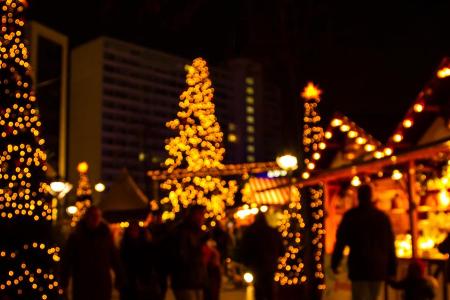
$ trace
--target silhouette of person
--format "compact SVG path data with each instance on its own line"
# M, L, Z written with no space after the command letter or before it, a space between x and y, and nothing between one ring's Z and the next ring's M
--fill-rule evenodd
M425 275L425 266L423 262L417 259L413 259L408 266L407 274L406 277L399 281L390 280L389 283L394 289L404 290L403 300L430 300L434 299L435 295L434 287L431 281Z
M146 229L140 227L136 221L132 221L129 226L125 231L121 243L120 253L124 270L125 279L121 291L121 300L161 299L161 286L157 274L156 263L157 259L154 246L149 233Z
M201 228L205 220L204 216L205 212L205 207L200 205L192 205L180 224L175 229L172 238L172 244L171 251L173 251L170 264L172 264L171 271L172 287L176 300L204 300L204 290L207 280L207 269L206 260L204 256L204 248L206 240L204 237L205 233Z
M77 225L75 229L70 235L61 257L61 280L62 288L66 291L69 283L69 279L72 278L72 292L73 300L110 300L112 293L112 283L111 270L114 270L116 278L116 287L121 286L122 276L118 252L114 244L113 237L107 224L102 219L102 214L99 208L91 205L86 211L83 217Z
M348 265L349 277L352 282L352 300L376 300L379 294L383 282L396 274L396 261L394 241L394 237L390 220L388 216L374 206L372 202L372 191L370 185L362 185L358 190L358 197L359 205L351 209L345 213L337 231L336 243L334 249L331 266L334 273L338 273L338 267L342 259L343 251L347 245L350 249L350 253L348 259Z
M283 253L283 245L281 236L278 230L269 226L263 213L259 213L255 218L254 223L247 228L242 237L241 255L243 262L251 271L254 277L255 300L261 300L265 299L270 300L275 299L275 295L274 274L276 270L278 258Z

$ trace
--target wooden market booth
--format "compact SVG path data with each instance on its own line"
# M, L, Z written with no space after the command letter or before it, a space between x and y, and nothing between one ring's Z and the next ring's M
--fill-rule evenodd
M450 93L450 60L445 58L432 78L420 92L403 119L384 145L366 132L347 117L341 114L335 114L324 134L325 142L316 165L319 171L315 171L298 182L300 188L311 186L323 185L325 217L323 221L326 229L325 247L327 254L331 252L334 246L336 231L344 212L356 205L356 187L367 181L373 187L375 204L389 215L395 231L397 256L401 258L420 257L435 267L430 272L436 274L436 268L443 271L448 259L436 249L450 231ZM448 299L445 271L441 272L440 293L436 299ZM345 299L348 295L341 294L337 298L325 296L326 299ZM341 287L349 289L349 285L342 284ZM328 287L329 291L340 284Z

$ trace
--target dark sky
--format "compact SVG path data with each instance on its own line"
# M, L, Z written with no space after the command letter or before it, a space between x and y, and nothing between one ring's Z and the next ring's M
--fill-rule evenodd
M298 115L293 108L299 106L298 94L309 79L316 82L323 88L322 110L325 114L339 111L348 115L380 139L386 138L401 119L407 108L424 85L431 77L442 58L450 53L450 27L448 17L450 10L450 1L386 0L373 1L267 0L131 0L77 1L33 0L29 16L70 35L72 46L102 34L106 34L190 58L202 55L215 64L233 57L244 56L261 62L268 77L283 90L283 107L286 119L285 139L287 143L294 136Z

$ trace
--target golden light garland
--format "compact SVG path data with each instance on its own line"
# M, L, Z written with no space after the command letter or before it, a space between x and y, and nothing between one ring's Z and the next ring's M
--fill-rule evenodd
M56 248L49 248L43 243L29 243L30 238L48 240L52 218L52 198L46 191L50 190L45 174L47 170L46 162L47 156L43 149L45 141L41 136L41 124L37 102L32 89L31 72L27 43L23 40L25 1L11 0L4 0L0 2L1 11L0 62L0 227L8 229L3 232L5 236L0 243L0 293L15 299L52 299L60 292L51 270L53 265L59 258L54 252ZM8 239L8 235L13 235L14 239Z
M387 147L394 149L403 142L405 135L415 124L414 120L424 112L427 106L426 101L428 96L432 94L432 90L428 84L419 94L417 98L412 106L408 111L405 116L403 120L397 127L392 136L388 139ZM450 76L450 64L448 59L445 59L436 73L437 80L443 80Z
M211 169L222 169L225 150L222 145L223 135L215 115L215 106L212 101L214 90L212 86L206 61L197 57L187 69L187 77L186 82L189 88L181 94L179 104L180 110L177 114L177 118L167 123L167 127L178 132L178 135L167 140L165 148L170 156L165 161L165 165L169 174L180 168L184 169L188 172L196 172ZM172 217L183 209L192 204L200 204L205 206L207 211L206 218L223 218L225 207L234 203L234 195L237 190L237 185L235 181L226 182L219 177L211 176L187 176L183 178L167 179L160 187L170 193L161 200L161 204L170 204L172 211L165 213Z
M301 214L300 191L295 187L291 187L290 192L290 202L287 209L283 210L283 217L278 229L281 233L286 251L279 259L276 273L274 279L281 285L294 285L305 282L307 278L303 271L304 267L300 252L303 242L300 231L306 226Z
M340 131L342 133L346 135L345 158L348 160L352 160L363 155L370 153L377 159L382 158L386 155L382 148L381 143L368 133L349 119L348 117L340 115L336 115L331 121L329 126L325 133L325 139L329 141Z
M26 243L20 251L0 251L0 263L8 267L7 276L3 281L0 281L0 292L9 289L16 289L18 297L22 296L25 297L30 295L25 290L30 288L40 295L40 299L44 300L49 299L53 299L52 295L58 294L62 295L63 291L59 286L59 284L54 273L45 271L45 267L40 267L35 265L31 266L27 265L27 261L19 258L20 256L29 257L33 257L37 253L41 256L47 256L49 260L56 262L60 262L60 255L59 257L60 247L49 247L43 243L34 242L29 245Z
M309 190L311 196L312 222L312 226L311 230L313 234L312 244L314 248L314 255L315 269L314 276L317 282L318 282L317 287L320 291L326 288L325 281L323 256L324 254L324 240L325 236L324 219L324 194L322 185L317 187L311 188Z

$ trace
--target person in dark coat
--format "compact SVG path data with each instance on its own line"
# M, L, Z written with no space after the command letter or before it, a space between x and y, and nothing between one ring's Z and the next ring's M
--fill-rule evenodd
M229 257L229 249L232 241L230 236L226 230L225 231L224 225L220 222L216 222L218 223L211 231L211 237L216 243L216 248L219 252L220 253L221 261L222 265L225 260L225 259Z
M415 259L409 264L407 274L405 278L399 281L390 280L389 283L393 288L405 291L404 292L403 297L404 300L430 300L434 299L435 295L435 291L433 286L431 282L425 276L425 267L422 261Z
M200 228L204 223L205 208L200 205L192 205L184 219L175 229L172 236L172 245L171 249L173 252L170 259L172 264L171 271L171 282L176 300L203 300L204 296L203 292L207 281L207 269L206 260L204 256L205 238L204 239L205 232Z
M204 300L219 300L220 296L221 283L222 279L221 264L221 258L219 250L216 247L216 242L210 238L205 244L203 248L203 252L204 258L207 268L207 278L206 285L204 291Z
M152 216L152 221L147 228L152 238L153 249L155 264L156 271L159 283L159 288L161 292L159 297L153 300L164 300L167 292L168 284L169 268L168 263L170 251L170 229L172 224L169 222L164 223L162 220L162 211L155 211Z
M112 286L111 270L114 270L116 279L116 287L120 285L122 280L122 276L118 252L114 244L113 237L107 224L102 221L102 215L100 209L94 206L90 206L87 210L75 229L70 235L61 257L61 286L66 292L69 283L69 279L72 278L72 300L111 300Z
M252 271L254 278L255 300L262 300L264 299L271 300L276 298L274 280L274 276L277 266L278 258L283 254L283 244L281 236L278 230L269 226L267 222L264 214L260 213L255 218L254 223L247 228L243 235L241 243L241 256L243 263Z
M383 281L396 275L396 259L394 241L394 236L389 217L373 205L372 200L372 191L370 185L362 185L358 190L358 194L359 206L350 210L345 213L337 231L336 243L333 251L331 266L334 273L338 273L338 267L342 259L344 249L347 245L350 249L350 253L348 259L348 265L349 277L352 282L352 299L357 300L361 299L376 300L380 291Z
M157 274L156 265L156 260L158 259L155 255L154 246L151 240L148 231L140 227L137 222L131 222L130 226L125 231L121 242L120 255L122 260L124 272L124 284L120 292L121 300L161 299L161 288Z

